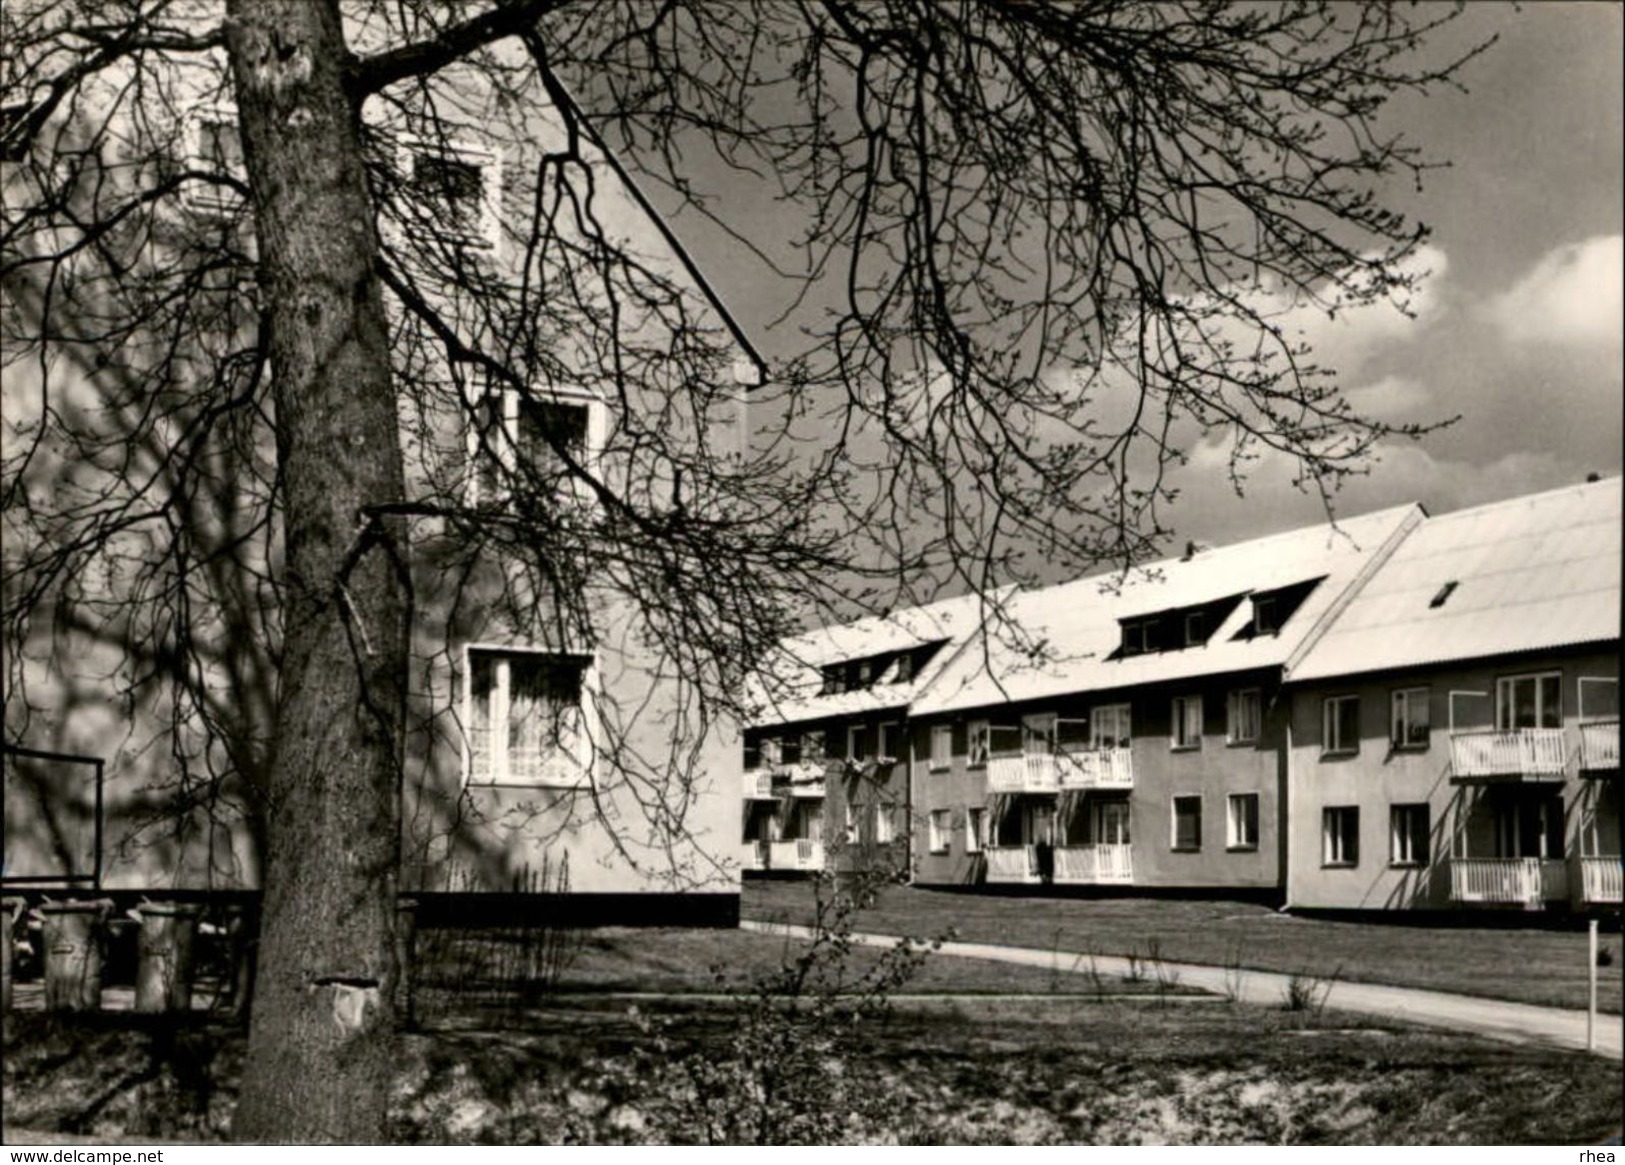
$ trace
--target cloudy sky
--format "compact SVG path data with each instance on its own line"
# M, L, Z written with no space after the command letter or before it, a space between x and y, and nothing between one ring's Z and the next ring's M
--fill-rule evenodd
M1429 174L1419 194L1407 176L1384 194L1390 204L1432 227L1432 240L1418 261L1429 273L1411 320L1385 307L1330 321L1304 314L1299 321L1323 363L1337 367L1354 403L1386 420L1424 422L1461 414L1460 422L1419 442L1386 447L1371 476L1346 486L1335 507L1345 515L1417 499L1435 513L1583 480L1590 471L1616 475L1621 469L1622 193L1622 8L1612 2L1475 3L1430 49L1443 56L1494 33L1500 42L1468 66L1461 79L1469 91L1395 98L1383 121L1452 167ZM1319 501L1291 490L1289 465L1264 461L1253 472L1244 499L1210 485L1222 481L1226 451L1217 441L1195 447L1182 501L1168 514L1178 537L1224 542L1323 520ZM750 329L766 325L774 298L747 268L730 266L726 246L710 245L702 228L692 240L726 299ZM767 350L783 347L768 335Z

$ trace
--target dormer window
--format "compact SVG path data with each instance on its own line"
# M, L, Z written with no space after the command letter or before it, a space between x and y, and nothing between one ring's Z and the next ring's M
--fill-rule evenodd
M1146 653L1156 649L1156 633L1158 622L1155 618L1124 621L1122 625L1122 654L1126 656Z
M1272 595L1258 596L1253 599L1253 615L1252 628L1255 635L1276 634L1280 628L1278 604L1276 597Z
M1187 613L1184 620L1184 645L1188 647L1205 645L1206 639L1206 618L1202 611Z
M1233 638L1239 640L1249 640L1260 636L1279 634L1303 603L1323 580L1323 576L1266 591L1257 592L1251 596L1252 618Z

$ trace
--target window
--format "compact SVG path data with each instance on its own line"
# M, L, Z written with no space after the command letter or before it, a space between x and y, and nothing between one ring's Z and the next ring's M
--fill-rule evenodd
M1428 804L1397 804L1390 807L1390 864L1397 866L1426 866L1429 860L1430 808Z
M466 722L468 734L468 774L470 782L496 784L579 785L589 772L591 753L585 706L588 659L582 656L498 651L470 647L466 655L468 680Z
M894 666L890 682L897 683L908 683L914 678L914 660L910 653L905 652L898 657Z
M846 755L849 760L860 763L867 759L868 753L867 731L864 725L849 725L847 731L847 744Z
M743 746L744 759L743 766L746 771L759 769L762 764L762 743L759 738L747 737Z
M1260 739L1262 712L1261 693L1259 689L1246 689L1229 692L1227 699L1226 737L1228 742L1234 744L1255 743Z
M1053 714L1041 714L1022 717L1021 751L1026 755L1050 755L1055 752L1057 725L1057 717Z
M1255 850L1258 845L1259 796L1253 793L1229 795L1227 799L1227 848L1233 850Z
M856 845L860 839L859 811L857 806L849 801L844 808L844 839L847 844Z
M1091 749L1127 748L1131 745L1130 704L1115 704L1092 708L1090 715Z
M1561 672L1548 672L1536 674L1503 677L1497 678L1496 697L1496 727L1504 731L1526 728L1554 728L1562 726L1561 695Z
M991 744L991 723L982 719L969 722L967 729L967 763L971 766L985 766L988 760Z
M949 837L951 828L950 811L946 809L937 809L930 812L928 820L928 840L930 853L946 853L949 848Z
M1203 730L1203 702L1200 696L1175 697L1172 702L1171 729L1171 744L1174 749L1194 749L1200 747Z
M1196 851L1201 849L1201 796L1179 796L1173 798L1173 816L1172 849L1179 851Z
M888 844L895 840L895 819L896 805L889 803L879 803L874 806L874 825L873 836L877 844Z
M1252 618L1233 638L1239 640L1250 640L1261 636L1278 634L1291 618L1323 580L1324 576L1250 595Z
M966 809L965 830L966 852L970 854L980 853L983 847L985 809L981 807L971 807Z
M1358 807L1328 807L1323 810L1323 866L1352 867L1358 865Z
M801 739L801 760L806 763L822 764L826 757L826 734L821 731L806 732Z
M1396 690L1391 693L1391 743L1395 749L1427 749L1430 742L1430 692L1427 687Z
M184 130L186 155L185 166L189 170L246 181L246 171L236 109L229 106L216 106L194 112L188 117ZM229 214L239 211L244 205L242 197L236 190L224 183L199 178L185 183L184 202L192 209L199 212Z
M407 192L415 204L410 217L410 226L444 242L481 250L494 250L499 240L501 190L499 158L493 151L466 144L416 142L409 145L410 155L406 163Z
M573 474L578 471L592 472L600 443L601 405L593 398L572 390L531 390L523 393L513 388L489 387L474 404L475 418L469 453L476 467L472 483L474 504L495 503L518 497L592 499L586 483Z
M1359 752L1359 703L1357 695L1346 695L1327 698L1323 704L1323 727L1322 756L1349 755Z
M1184 643L1187 647L1204 645L1206 641L1206 620L1203 612L1198 611L1186 614L1184 620Z
M802 759L802 738L794 736L785 736L778 743L779 761L782 765L787 766L799 764Z
M944 724L933 726L930 731L930 769L934 771L944 770L951 767L952 751L952 726Z
M879 724L878 735L878 752L877 759L883 763L893 762L898 759L901 743L899 725L895 721Z
M1253 599L1253 630L1255 635L1272 634L1278 632L1279 628L1277 599L1273 596L1260 596Z

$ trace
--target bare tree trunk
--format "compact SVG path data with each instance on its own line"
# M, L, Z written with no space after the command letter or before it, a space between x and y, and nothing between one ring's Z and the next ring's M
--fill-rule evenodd
M378 239L360 149L358 108L344 89L347 56L338 7L329 0L276 5L231 0L228 39L255 211L276 408L287 545L286 635L266 817L268 841L259 970L241 1098L233 1131L240 1141L375 1142L382 1140L392 1058L393 917L398 857L398 760L408 605L401 545L386 526L367 521L368 508L398 503L405 495L385 318L375 267Z

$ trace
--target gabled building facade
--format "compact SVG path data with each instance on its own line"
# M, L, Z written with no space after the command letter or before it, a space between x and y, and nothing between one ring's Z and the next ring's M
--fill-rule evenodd
M1288 905L1324 909L1492 910L1617 908L1621 901L1618 673L1620 613L1621 481L1616 478L1428 518L1376 571L1293 673L1288 802Z
M1012 632L992 636L986 651L965 650L918 697L911 708L916 757L913 773L917 878L923 883L1213 891L1279 897L1285 872L1284 770L1290 709L1281 685L1295 660L1321 635L1368 574L1423 520L1420 508L1411 506L1217 549L1193 547L1180 559L1016 595L1006 606Z
M912 819L910 773L914 750L909 728L909 704L978 633L991 607L1006 595L1001 591L985 601L979 596L966 596L812 632L781 644L775 666L765 676L756 699L763 712L744 730L742 864L749 872L806 873L828 868L903 868L907 863Z

